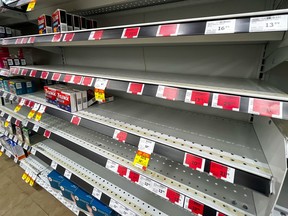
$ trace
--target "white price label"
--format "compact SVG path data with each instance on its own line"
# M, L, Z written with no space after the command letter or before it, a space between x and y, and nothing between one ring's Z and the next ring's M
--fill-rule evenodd
M35 125L37 124L34 125L32 130L36 132L38 132L39 128L39 125Z
M10 122L12 117L12 116L9 115L6 120L6 121Z
M228 19L230 20L226 20L208 21L206 24L205 34L223 34L234 33L235 31L235 29L236 19Z
M52 161L51 164L51 166L55 171L58 165L55 161Z
M8 136L8 134L9 134L7 130L4 132L5 137L6 136Z
M155 142L152 141L141 137L139 142L138 149L139 150L148 154L152 154L155 146Z
M10 158L11 157L11 153L8 151L5 152L8 157Z
M16 157L14 157L14 162L17 163L18 162L18 158Z
M2 145L1 150L1 152L4 152L5 149Z
M162 197L166 198L167 187L161 184L154 182L152 189L153 192L158 195Z
M23 106L24 105L26 100L23 98L22 98L19 104L21 106Z
M13 135L9 134L9 139L13 139Z
M71 173L70 171L66 169L64 173L64 176L68 179L70 179L72 175L72 171Z
M17 143L17 141L18 141L16 136L14 136L13 141Z
M96 188L94 188L92 194L93 196L99 200L100 200L102 193L101 191Z
M37 176L37 175L33 173L31 177L34 181L36 180Z
M278 31L287 31L288 27L288 15L274 15L276 16L272 16L258 17L250 18L250 21L249 32L259 32Z
M9 100L13 100L14 96L14 95L11 94L9 98Z
M152 180L145 177L141 175L140 177L139 184L141 186L151 191L152 190L153 182Z
M3 117L5 114L6 113L2 111L1 113L1 117Z
M40 105L40 104L35 103L32 109L32 110L37 111L39 109Z
M106 164L106 168L116 173L117 173L118 167L119 165L116 163L112 161L108 160Z
M46 109L46 106L42 105L41 105L39 110L37 111L40 113L44 113Z
M121 207L120 208L121 204L120 204L116 201L112 199L111 199L109 204L109 208L110 207L117 212L120 213Z
M35 155L36 153L36 149L34 148L31 149L31 154Z
M97 78L95 83L95 87L96 89L105 90L107 86L108 82L108 80L106 79Z
M26 144L22 147L26 150L28 150L28 147L30 147Z
M28 120L26 119L25 119L23 121L22 119L22 124L25 128L28 124Z
M7 92L4 92L2 96L4 98L6 98L7 94Z

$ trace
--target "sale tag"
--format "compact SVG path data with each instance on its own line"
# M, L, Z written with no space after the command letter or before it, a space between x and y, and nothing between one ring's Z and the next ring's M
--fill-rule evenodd
M176 100L176 99L178 95L178 90L177 88L162 86L159 85L157 90L156 97L157 97L169 100Z
M250 98L249 101L248 113L265 116L277 118L283 118L283 102L267 100Z
M47 138L49 138L51 134L52 133L48 130L45 130L43 136Z
M53 81L59 81L61 76L61 74L59 73L53 73L52 78Z
M25 150L29 150L28 149L29 146L26 144L25 143L23 147Z
M239 96L226 95L222 94L218 94L214 93L213 96L212 103L212 107L214 107L227 110L239 111L240 109L240 105L241 97Z
M164 25L160 25L158 28L156 36L159 37L176 36L178 35L178 31L179 31L180 24L168 24Z
M18 96L14 96L12 93L9 98L9 100L13 101L14 97L18 98L16 97Z
M190 103L203 106L208 106L210 95L210 93L208 92L199 91L191 90L187 90L186 92L185 101L186 103Z
M32 77L36 77L37 71L38 70L31 70L30 75L28 76Z
M72 171L71 173L70 171L66 169L64 173L64 176L68 179L70 179L72 175Z
M122 176L126 176L127 172L127 168L123 166L119 165L118 166L117 172L120 176L124 177Z
M28 72L28 69L22 69L21 74L22 76L26 76Z
M34 181L31 177L30 180L29 184L32 188L34 185Z
M64 36L63 41L66 42L71 42L73 39L75 35L75 33L66 33Z
M26 173L26 171L22 176L22 180L24 180L25 181L28 176Z
M35 117L35 119L38 123L40 121L42 117L42 113L38 112L37 113Z
M2 96L4 98L6 98L8 94L7 92L4 92Z
M136 183L139 182L140 176L141 175L135 172L130 170L128 177L130 180L131 181Z
M94 94L95 92L95 97L96 101L103 102L105 102L105 91L100 89L96 89L95 87Z
M35 102L26 100L25 102L25 106L26 105L31 108L33 108L35 104Z
M216 216L226 216L226 215L220 212L218 212L217 211Z
M93 86L97 89L101 90L105 90L107 86L108 82L108 80L106 79L97 78L95 84L95 86Z
M63 82L72 83L72 81L73 75L67 74L64 76L64 78Z
M92 192L92 196L93 196L99 200L101 199L102 193L101 191L96 188L94 188Z
M204 212L204 204L198 202L190 198L186 197L185 200L184 208L191 211L193 213L199 216L203 216Z
M35 110L31 110L28 114L27 118L30 119L32 119L34 116L36 112Z
M80 117L73 115L71 121L70 121L72 124L79 125L81 120L81 117Z
M92 31L89 36L89 39L87 40L101 40L104 32L103 30L100 30L96 31Z
M53 42L60 42L62 38L63 34L59 33L57 33L53 36L52 41Z
M82 82L81 84L87 86L92 86L94 79L95 78L89 77L83 77Z
M235 171L235 169L218 163L212 161L210 164L210 169L209 174L217 178L219 178L225 180L229 182L234 183Z
M34 10L36 4L36 0L31 0L27 7L26 11L29 12L33 10Z
M222 34L235 33L235 29L236 19L229 19L227 20L222 20L210 21L206 22L205 34Z
M8 151L5 152L8 157L11 158L11 153Z
M138 95L142 95L144 88L145 85L143 84L138 83L134 83L130 82L128 86L127 93L135 94Z
M81 76L79 76L73 75L72 82L74 84L80 85L82 81L83 77Z
M31 37L30 36L27 43L32 44L35 42L36 37L34 36Z
M22 40L22 38L17 38L15 42L15 44L21 44Z
M155 145L155 142L141 137L138 145L138 149L139 151L144 152L150 155L153 153Z
M166 192L166 198L168 198L170 202L174 203L182 207L183 207L184 203L184 199L185 199L184 195L181 194L169 188L168 188Z
M25 180L26 183L28 184L29 183L31 178L29 178L31 177L27 175L26 179Z
M43 71L42 70L41 77L39 78L43 79L47 79L49 74L49 72Z
M140 168L144 170L146 170L148 166L150 158L150 155L149 155L145 153L140 152L142 151L138 151L135 156L133 163L133 165Z
M125 28L123 31L121 38L126 39L128 39L137 38L140 31L140 27L132 27L130 28Z
M127 139L127 135L128 135L126 132L118 130L119 129L115 129L113 136L113 140L114 139L120 142L125 143L126 139Z
M196 170L203 172L204 171L205 163L205 159L191 154L185 153L184 160L183 164L188 167L193 169Z
M26 38L23 38L21 42L22 44L26 44L28 42L28 38L24 37Z
M20 127L20 125L21 121L19 120L15 120L15 125L19 127Z
M250 18L250 21L249 32L260 32L279 31L287 31L288 27L288 15L273 15L275 16L256 17L254 17Z
M14 157L14 163L17 163L18 162L18 158L16 157Z

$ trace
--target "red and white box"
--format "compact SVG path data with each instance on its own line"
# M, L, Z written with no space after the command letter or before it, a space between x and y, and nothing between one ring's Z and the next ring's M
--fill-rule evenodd
M77 108L78 112L79 111L83 109L83 104L82 93L83 91L75 89L72 90L76 93Z
M57 92L62 89L58 86L56 85L52 85L50 86L44 86L45 95L46 99L47 102L53 104L57 104Z
M68 90L62 90L57 93L57 106L60 108L65 110L69 112L76 112L77 110L77 105L76 92L72 90L66 89Z
M53 28L53 32L61 32L68 31L67 22L67 16L66 11L61 9L57 9L52 15Z

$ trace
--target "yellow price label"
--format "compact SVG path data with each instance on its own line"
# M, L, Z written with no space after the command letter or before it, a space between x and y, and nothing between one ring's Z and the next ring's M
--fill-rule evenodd
M35 114L35 111L33 110L31 110L28 115L27 117L30 119L32 119Z
M29 184L32 188L34 185L34 180L32 178L29 183Z
M25 10L28 12L34 10L36 4L36 0L32 0L28 5L27 9Z
M26 179L28 175L25 173L22 175L22 180L26 180Z
M94 93L95 93L95 97L96 101L103 102L105 102L105 91L100 89L96 89L96 87Z
M3 154L4 153L0 151L0 158Z
M37 112L36 117L35 115L35 119L38 123L40 121L42 117L42 113Z
M17 105L14 110L14 112L19 112L22 107L21 105Z
M31 177L27 175L26 179L25 180L26 183L28 184L29 183L31 178L29 178Z
M139 154L136 154L133 162L133 165L141 168L145 170L147 170L145 169L149 166L148 165L150 158Z
M9 126L10 122L9 121L5 121L4 126L6 128Z

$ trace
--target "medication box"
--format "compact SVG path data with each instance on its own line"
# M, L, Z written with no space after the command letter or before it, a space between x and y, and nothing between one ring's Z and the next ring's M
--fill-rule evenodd
M85 211L88 211L87 206L90 206L91 201L92 203L93 197L81 189L79 187L75 192L75 198L77 206L81 209Z
M9 88L11 93L18 95L25 94L27 93L26 86L26 80L22 80L20 79L18 80L10 80L9 83Z
M93 198L90 204L92 210L93 216L107 216L116 215L114 211L110 208L102 203L98 200L94 198Z
M68 31L73 31L73 15L68 13L67 14L67 27Z
M33 81L26 81L26 92L29 93L35 92L35 85Z
M85 17L81 17L81 30L86 29L87 29L87 19Z
M52 32L52 17L48 15L42 14L44 15L39 16L38 19L38 28L39 34L53 33Z
M63 182L65 179L65 177L59 174L57 171L53 170L50 174L49 172L48 179L50 183L51 187L57 190L60 190L60 186L61 182Z
M64 89L67 87L60 85L52 85L50 86L44 86L45 95L46 99L46 101L52 104L57 104L57 94L58 94L60 90Z
M78 186L77 186L68 180L66 179L64 179L60 184L60 186L61 192L63 196L64 197L69 200L72 201L76 201L73 199L75 196L75 192L78 188Z
M77 93L72 90L66 89L68 90L62 90L57 93L57 106L60 108L70 112L76 112L77 110L76 94Z
M52 15L53 27L53 32L63 32L68 30L67 25L67 18L66 11L61 9L57 9Z
M81 21L80 16L74 15L73 16L73 30L80 30L80 25Z

